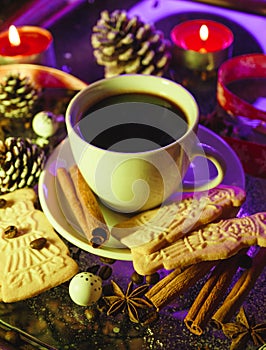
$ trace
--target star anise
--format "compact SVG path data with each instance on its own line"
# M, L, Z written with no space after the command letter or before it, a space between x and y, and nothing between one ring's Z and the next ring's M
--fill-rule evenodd
M230 350L244 350L249 340L252 340L255 346L263 345L266 341L266 323L263 323L255 325L254 322L250 322L247 316L243 307L241 307L239 312L236 318L236 323L227 323L222 325L222 329L224 333L228 338L232 339Z
M133 284L132 280L128 285L125 294L121 287L115 282L111 280L114 295L104 297L104 298L110 306L107 312L107 315L118 314L116 313L127 312L130 320L135 323L140 323L140 311L146 309L153 307L152 303L147 300L143 298L144 294L148 291L149 285L147 284L142 285L133 290Z

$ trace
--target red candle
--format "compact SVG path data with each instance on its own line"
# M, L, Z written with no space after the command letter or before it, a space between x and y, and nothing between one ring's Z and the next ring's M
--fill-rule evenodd
M48 54L49 48L50 50L52 45L53 39L51 33L45 29L39 27L29 26L25 26L17 28L13 26L11 26L8 31L0 33L0 64L23 63L44 63L44 56Z
M231 31L225 26L217 22L212 21L208 20L203 20L195 20L184 22L178 25L173 29L171 34L171 38L174 44L186 50L200 51L211 52L219 51L224 49L231 45L233 41L233 35ZM208 34L205 36L206 31Z
M183 61L189 68L193 68L201 70L209 70L217 68L229 56L232 45L234 39L233 34L229 28L217 22L203 19L198 19L180 23L171 30L171 39L177 51L184 51L183 55L185 55Z

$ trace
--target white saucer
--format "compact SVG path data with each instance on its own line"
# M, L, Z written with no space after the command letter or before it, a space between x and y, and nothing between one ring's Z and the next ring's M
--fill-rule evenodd
M100 248L92 248L88 243L86 238L80 230L77 223L67 205L63 199L63 195L61 190L57 183L55 175L58 167L64 167L68 169L74 162L68 138L60 143L49 158L41 175L39 180L39 184L38 188L40 203L45 214L57 232L61 235L68 241L80 248L86 251L99 256L117 259L118 260L132 260L130 250L124 246L115 238L111 237L107 245ZM200 141L216 148L223 156L226 162L227 170L222 184L237 186L245 189L245 178L243 169L240 160L228 144L220 137L205 127L199 126L198 137ZM118 214L102 206L103 214L108 225L111 226L127 218L124 214ZM196 169L200 169L200 157L196 163ZM190 170L186 176L186 180L190 181Z

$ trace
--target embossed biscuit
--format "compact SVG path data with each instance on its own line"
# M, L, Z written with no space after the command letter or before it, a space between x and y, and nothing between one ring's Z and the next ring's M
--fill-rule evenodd
M246 196L245 191L238 187L222 185L208 191L191 195L185 195L182 200L170 203L161 207L141 213L115 226L112 230L112 234L116 237L120 237L121 242L133 250L137 249L137 253L149 254L169 245L176 241L190 231L215 220L222 218L234 217L244 201Z
M262 247L266 247L266 212L262 212L247 217L226 219L221 220L215 223L211 223L203 227L188 234L174 243L154 253L144 255L139 253L137 249L132 252L133 263L135 270L139 273L144 275L153 273L159 269L164 268L170 270L177 268L183 268L202 261L207 261L224 259L234 255L243 248L249 247L253 245L258 245Z
M3 203L0 207L0 213L1 213L10 206L11 208L14 203L18 203L21 201L27 202L31 202L33 207L37 199L37 196L35 192L32 188L24 188L20 189L17 189L16 191L1 195L0 197L1 203L3 199L5 203Z
M68 280L78 272L78 266L75 261L71 258L67 247L55 232L43 212L35 209L32 200L37 198L29 188L29 194L21 196L15 191L4 196L8 200L6 206L0 210L0 248L1 254L0 277L0 299L5 302L12 302L26 299L58 285ZM42 237L46 238L46 245L40 249L33 249L30 242ZM8 238L5 233L7 227L14 226L17 228L17 235L12 238ZM21 198L28 198L22 201Z

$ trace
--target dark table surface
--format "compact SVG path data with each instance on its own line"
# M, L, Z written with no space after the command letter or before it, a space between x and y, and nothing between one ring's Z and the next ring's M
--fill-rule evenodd
M40 349L139 349L230 349L230 342L221 332L213 331L209 326L201 338L191 334L183 324L183 317L194 299L201 286L201 282L192 288L175 302L161 311L158 321L147 327L138 327L126 325L119 319L115 320L103 319L98 322L88 322L84 316L84 308L73 305L69 299L67 286L60 286L29 300L11 304L0 303L0 318L9 325L14 326L33 336L44 344L39 343ZM104 9L113 10L117 8L117 0L106 1L97 0L93 1L78 1L66 4L61 8L47 9L49 16L39 15L35 11L31 18L28 6L19 15L14 17L17 24L41 24L48 28L53 35L56 61L56 68L63 70L74 75L87 83L103 78L103 68L97 65L94 59L90 39L93 26ZM264 52L264 48L260 45L260 41L245 28L245 21L262 20L261 16L255 17L247 15L241 22L235 21L228 17L216 6L214 12L204 8L200 12L197 6L195 11L178 14L175 11L155 21L156 27L164 32L165 36L169 37L170 30L178 21L202 17L221 21L232 29L235 36L234 55L256 52ZM261 211L266 211L266 183L264 179L245 175L247 199L241 210L241 215L246 215ZM201 112L206 114L212 111L216 105L216 78L204 82L197 78L189 87L199 104ZM265 322L265 297L266 289L265 270L258 280L255 287L248 296L246 303L249 313L256 316L261 322ZM104 264L99 257L95 256L70 245L71 253L77 258L82 270L95 264ZM133 270L131 262L116 261L112 267L114 276L124 284L128 283ZM120 8L137 11L136 6L138 1L127 0L120 4ZM149 16L160 6L161 1L153 1L150 9ZM171 79L182 79L174 70L166 74ZM8 18L2 17L2 27L7 24L11 13L7 11ZM34 342L32 347L22 347L19 349L30 349L38 347ZM249 343L247 349L255 350L257 347ZM55 6L63 3L54 1ZM257 34L264 35L265 40L265 31ZM141 13L145 18L149 14Z

